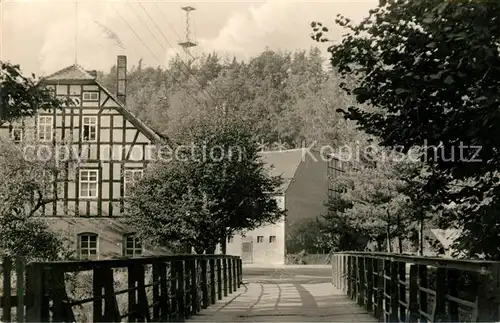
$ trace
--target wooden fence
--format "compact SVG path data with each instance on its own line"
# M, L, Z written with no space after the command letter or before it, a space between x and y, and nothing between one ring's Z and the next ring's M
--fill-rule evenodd
M15 320L19 322L109 322L180 321L198 312L237 290L240 286L242 278L242 265L240 257L221 255L173 255L168 256L90 261L34 262L25 265L20 258L17 262L17 297L9 296L10 282L6 283L6 269L4 269L4 295L2 299L2 322L12 322L11 307L17 305Z
M500 262L473 260L460 260L402 255L383 253L346 252L334 254L332 260L333 284L382 322L498 322L500 317Z
M13 260L9 257L4 257L1 264L2 272L2 286L3 286L0 298L2 313L1 317L3 322L13 322L12 312L12 308L14 308L14 319L18 322L24 322L25 318L24 314L25 306L25 268L26 264L24 258L18 256ZM15 281L15 286L11 286L13 281ZM13 289L15 290L15 294L13 294Z

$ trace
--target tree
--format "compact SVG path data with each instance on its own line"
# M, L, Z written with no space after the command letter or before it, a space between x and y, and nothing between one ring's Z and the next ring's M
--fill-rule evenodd
M22 254L29 259L55 260L66 257L66 241L59 235L50 229L47 222L42 218L37 216L42 207L56 201L58 197L58 191L61 187L54 186L55 181L61 180L62 174L66 169L64 165L55 163L54 158L36 158L36 152L26 148L36 147L36 142L30 141L26 137L22 144L14 144L10 139L0 138L0 178L2 178L2 185L0 185L0 250L9 255Z
M131 197L127 203L127 220L137 229L140 236L154 244L171 245L176 242L193 246L198 253L213 253L217 243L225 243L227 237L244 230L252 230L266 223L273 223L284 216L272 196L278 188L282 181L280 177L270 177L258 155L257 147L252 138L252 133L245 124L232 119L220 120L213 118L213 120L202 119L181 131L173 140L186 145L176 147L169 156L168 160L159 161L145 172L144 178L132 189Z
M379 251L384 244L388 251L392 252L391 244L397 237L398 247L398 252L403 252L403 241L407 238L410 231L415 228L415 223L419 220L414 218L411 197L405 194L408 183L401 178L401 174L407 173L414 170L420 164L409 160L403 160L395 157L395 153L382 148L380 151L364 152L365 161L349 161L350 168L339 176L332 179L338 189L339 193L334 206L333 215L328 220L335 221L334 225L341 225L343 230L347 229L353 233L353 240L368 242L355 235L360 235L377 244Z
M303 251L312 254L319 254L327 252L332 248L332 241L333 237L330 231L325 230L326 226L321 220L317 218L305 219L295 224L293 229L286 231L286 250L287 254L295 254Z
M29 78L22 75L19 65L14 65L10 63L0 61L0 125L6 121L16 120L22 117L34 116L39 109L45 110L52 109L56 109L60 107L61 101L57 99L54 95L44 88L43 84L35 80L35 75Z
M36 217L37 212L45 205L51 203L57 199L57 186L54 191L52 179L57 179L61 168L55 166L53 158L48 162L37 160L28 160L24 149L29 142L28 137L26 137L23 145L15 145L10 139L0 138L0 177L2 181L0 188L0 249L5 253L11 255L21 253L29 259L56 259L62 256L64 241L55 234L42 219ZM34 75L30 78L22 75L21 71L19 66L6 62L0 62L0 126L5 122L14 123L23 118L33 117L40 110L58 109L64 103L44 87L43 83L36 80ZM30 143L36 145L35 141Z
M449 226L460 228L462 233L454 247L459 251L466 250L469 257L480 256L500 260L500 250L495 246L500 229L497 216L500 204L497 170L500 165L499 151L500 141L498 104L500 97L498 90L500 81L496 75L500 70L500 25L497 20L500 13L500 2L484 1L405 0L393 1L370 11L370 16L357 25L346 18L339 15L335 22L350 31L341 43L330 46L331 63L344 76L354 77L358 80L354 86L343 86L346 91L355 95L358 103L367 103L378 110L366 111L359 107L347 109L345 116L357 121L363 130L380 138L382 146L401 147L403 152L408 152L414 145L427 148L423 158L430 170L421 195L434 197L423 202L441 208L442 216L448 218ZM320 23L313 23L314 39L327 42L324 34L329 30Z
M336 146L345 136L346 123L340 114L331 111L352 103L353 99L338 89L337 75L324 69L324 61L318 48L312 48L308 51L282 52L267 50L245 62L239 62L235 59L221 59L215 54L204 56L187 68L180 58L173 59L167 69L153 68L131 68L128 74L127 97L127 108L154 128L170 136L174 136L187 124L203 115L208 117L218 113L225 113L227 117L243 119L253 127L256 140L266 142L270 144L278 141L292 148L315 142ZM113 90L116 86L116 68L112 68L108 74L99 74L99 80L107 87Z

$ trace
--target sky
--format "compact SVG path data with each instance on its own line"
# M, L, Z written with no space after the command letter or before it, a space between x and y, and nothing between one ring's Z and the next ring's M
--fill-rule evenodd
M143 66L167 66L170 59L177 54L183 54L178 42L186 38L186 14L180 7L191 6L197 9L190 14L191 38L199 44L192 53L195 57L205 53L213 52L245 60L260 53L266 49L292 51L318 46L323 48L327 57L326 45L314 42L310 37L312 21L321 21L331 29L327 37L338 42L345 31L335 26L334 19L338 13L357 21L367 16L370 9L376 6L377 0L351 1L347 0L299 1L290 0L246 1L208 1L186 2L162 0L150 1L100 0L79 0L77 4L72 0L0 0L1 7L0 60L6 60L20 65L24 73L34 73L38 76L48 75L74 63L76 58L77 63L88 69L106 71L115 64L117 55L127 55L129 65L136 65L141 58Z

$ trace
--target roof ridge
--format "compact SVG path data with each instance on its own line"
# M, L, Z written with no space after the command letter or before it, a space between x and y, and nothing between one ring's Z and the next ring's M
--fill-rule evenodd
M165 135L154 129L148 125L125 107L127 106L118 100L114 94L109 91L104 85L99 82L95 76L90 73L82 66L78 64L72 64L46 77L42 78L41 82L53 83L68 79L69 80L86 81L90 81L97 86L116 102L123 115L131 121L137 127L147 133L150 138L157 141L166 140L169 145L172 145L171 140ZM73 72L73 78L70 77Z
M272 151L260 152L259 154L266 166L266 170L273 176L281 176L284 181L280 186L279 191L286 192L291 183L293 182L297 174L299 168L304 162L304 158L307 150L303 148L296 149L277 151Z
M82 73L85 79L87 79L92 80L96 78L86 71L84 67L78 64L73 64L69 66L68 66L57 71L49 75L42 78L42 80L50 81L53 78L58 75L63 74L76 68L78 72Z

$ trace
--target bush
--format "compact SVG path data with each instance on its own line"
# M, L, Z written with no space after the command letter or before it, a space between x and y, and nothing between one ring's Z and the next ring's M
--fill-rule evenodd
M307 252L304 250L303 250L297 254L288 254L287 257L287 264L299 265L303 265L307 264L306 260Z

